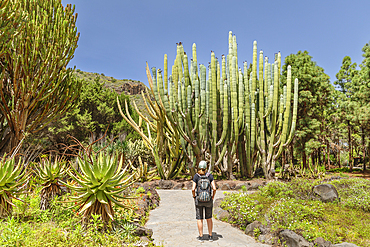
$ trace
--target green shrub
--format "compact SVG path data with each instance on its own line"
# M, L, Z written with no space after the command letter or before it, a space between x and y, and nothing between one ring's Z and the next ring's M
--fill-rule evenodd
M273 201L265 197L262 201L256 200L262 197L257 194L250 195L243 193L229 193L222 202L221 205L222 208L229 211L233 218L232 223L239 225L243 228L248 224L260 218L260 215L264 215L266 212L266 210Z
M355 178L330 181L295 179L288 183L276 181L269 183L254 194L238 193L229 193L221 203L222 208L228 210L233 221L231 222L243 229L250 223L257 220L265 224L270 224L272 231L276 233L283 229L290 229L301 235L307 240L312 241L318 237L321 237L333 243L348 242L354 243L359 246L365 247L370 246L370 228L366 226L370 225L370 181L365 179ZM328 183L334 185L337 189L341 200L330 203L323 203L312 192L312 187L324 183Z
M370 181L365 179L357 178L353 178L349 179L334 180L329 182L337 188L339 195L344 206L349 208L356 209L362 209L363 211L370 212Z
M282 199L274 202L271 206L267 215L268 219L270 222L273 230L284 229L297 230L307 239L312 239L315 235L312 230L316 228L316 223L323 220L324 215L322 202L318 201L310 201L293 199L286 199Z

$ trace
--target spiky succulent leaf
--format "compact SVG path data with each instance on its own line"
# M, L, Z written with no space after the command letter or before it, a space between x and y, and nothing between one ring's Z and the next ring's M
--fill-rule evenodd
M96 156L98 157L86 155L82 157L78 157L77 163L79 167L80 172L74 168L68 172L69 176L80 186L74 186L61 181L66 186L78 194L73 200L80 205L79 213L84 213L85 211L84 217L91 217L85 214L100 214L100 212L94 212L94 210L103 210L109 218L113 219L114 212L111 205L114 204L122 207L126 207L119 201L122 199L130 199L122 194L121 193L127 189L127 187L133 183L133 175L129 175L127 168L127 166L122 169L123 163L123 157L118 161L118 155L106 155L101 152ZM102 206L96 206L96 202L102 204Z
M0 184L0 217L8 216L11 212L11 208L15 205L12 202L12 198L19 199L15 197L19 192L20 194L20 189L29 178L30 173L26 173L26 169L24 169L22 160L20 158L16 165L15 158L6 159L6 153L1 160L0 158L0 173L1 177Z
M43 159L40 163L35 166L36 173L40 181L44 186L48 186L52 183L57 183L57 180L63 178L67 173L68 167L66 161L60 159L60 158L56 157L53 162L51 158L47 159Z

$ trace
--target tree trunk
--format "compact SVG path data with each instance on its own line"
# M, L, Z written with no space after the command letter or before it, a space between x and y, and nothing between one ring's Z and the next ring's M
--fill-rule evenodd
M331 164L330 159L330 145L328 140L327 145L327 161L328 169L330 169L330 162Z
M302 154L303 168L307 169L307 159L305 150L303 148ZM305 147L305 144L302 146Z
M290 156L291 154L291 160L293 165L294 163L294 150L293 141L290 145L291 149L290 154L291 152Z
M336 154L337 157L336 158L339 168L341 168L341 164L340 149L340 145L339 147L340 143L338 138L337 145L337 156Z
M315 157L315 153L314 151L311 155L312 168L315 169L316 165L315 159L316 161Z
M243 135L241 135L240 139L239 137L239 142L238 144L239 148L238 147L239 153L239 158L240 168L240 172L242 177L248 177L249 173L248 175L247 166L247 161L246 163L247 158L245 146L245 140Z
M363 156L363 171L365 174L366 170L366 164L365 160L366 156L365 138L364 128L362 126L361 130L362 130L361 136L362 140Z
M230 180L235 180L235 178L232 172L233 167L234 163L234 162L231 156L229 154L228 161L227 177Z
M349 165L348 163L349 167L351 173L353 168L352 155L352 148L351 133L351 126L348 120L348 137L349 153Z
M17 148L17 152L18 152L21 146L18 147L18 145L22 145L21 142L23 138L23 135L20 133L15 133L15 131L11 130L5 137L1 143L0 146L0 154L2 157L5 153L8 154L12 154Z

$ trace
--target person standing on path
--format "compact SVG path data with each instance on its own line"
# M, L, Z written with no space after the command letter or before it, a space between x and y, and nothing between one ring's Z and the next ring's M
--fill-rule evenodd
M206 172L207 168L207 164L204 160L200 162L198 168L198 172L194 175L192 183L192 194L195 202L197 223L199 234L200 235L196 238L203 243L203 220L205 217L207 224L209 235L209 241L213 241L212 231L213 229L212 214L213 204L213 200L216 193L216 188L214 179L212 174Z

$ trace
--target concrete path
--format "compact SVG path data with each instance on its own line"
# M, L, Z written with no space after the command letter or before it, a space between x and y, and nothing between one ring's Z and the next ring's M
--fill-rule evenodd
M190 190L157 190L161 199L159 207L151 211L149 217L146 227L153 230L153 237L155 245L162 245L166 247L193 247L200 246L204 247L209 246L242 247L268 247L271 245L262 244L255 241L252 237L245 235L243 231L233 227L230 224L213 219L213 231L214 241L212 242L205 241L201 244L196 238L199 234L197 228L197 222L195 218L195 207L191 192ZM203 228L204 236L208 237L208 231L205 219ZM223 197L223 191L218 190L215 197L218 198Z

